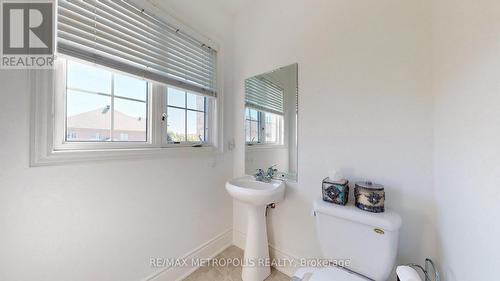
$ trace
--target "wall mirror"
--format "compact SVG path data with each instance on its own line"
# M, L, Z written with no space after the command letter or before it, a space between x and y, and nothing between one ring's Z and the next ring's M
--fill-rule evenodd
M292 181L297 181L297 131L298 97L298 64L294 64L282 67L267 73L252 77L245 80L245 170L246 174L253 175L257 169L265 169L274 165L278 172L276 176Z

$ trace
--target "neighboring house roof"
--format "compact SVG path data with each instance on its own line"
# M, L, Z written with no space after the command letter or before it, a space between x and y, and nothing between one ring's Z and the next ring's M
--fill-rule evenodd
M67 124L68 128L77 128L100 129L105 129L110 128L111 124L111 112L103 113L103 109L97 109L92 111L82 113L68 117ZM121 131L146 131L146 118L137 117L131 116L115 110L114 115L114 129Z

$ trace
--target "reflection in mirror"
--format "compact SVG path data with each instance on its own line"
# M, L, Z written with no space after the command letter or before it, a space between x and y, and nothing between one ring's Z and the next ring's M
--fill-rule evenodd
M259 169L266 169L271 166L276 165L279 177L294 181L297 180L297 142L298 80L298 64L293 64L270 72L252 77L245 80L245 139L246 143L245 158L245 169L247 174L252 175Z

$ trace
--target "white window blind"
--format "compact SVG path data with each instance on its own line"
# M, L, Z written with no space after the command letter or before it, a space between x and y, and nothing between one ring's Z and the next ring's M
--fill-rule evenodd
M58 19L57 36L58 52L155 81L178 87L208 96L216 96L216 51L193 37L127 1L109 0L92 0L78 1L58 0Z
M245 102L247 107L253 108L258 110L276 114L283 115L283 89L269 80L259 77L254 77L245 80Z

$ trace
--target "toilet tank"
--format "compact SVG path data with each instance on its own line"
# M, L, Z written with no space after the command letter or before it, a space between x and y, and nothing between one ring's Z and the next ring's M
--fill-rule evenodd
M397 252L399 236L399 229L401 225L401 217L396 213L389 209L382 213L372 213L361 210L352 205L341 206L325 202L319 199L314 202L314 211L318 236L324 258L340 261L349 261L348 268L354 271L377 281L386 281L390 275L395 263Z

